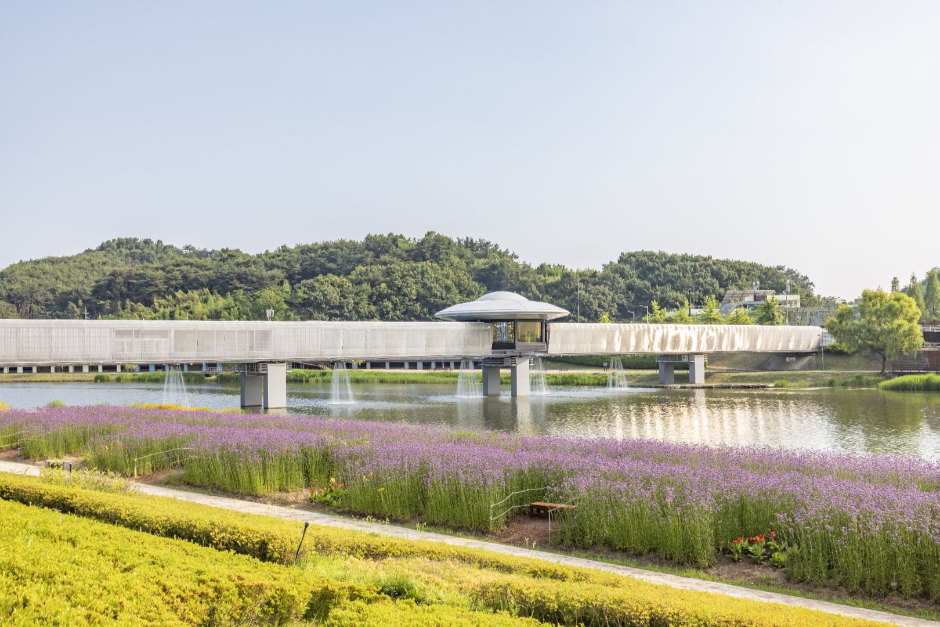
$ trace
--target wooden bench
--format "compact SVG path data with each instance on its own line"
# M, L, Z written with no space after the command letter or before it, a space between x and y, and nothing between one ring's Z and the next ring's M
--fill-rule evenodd
M530 511L533 515L546 514L553 511L572 511L577 509L576 505L544 502L534 502L530 504Z

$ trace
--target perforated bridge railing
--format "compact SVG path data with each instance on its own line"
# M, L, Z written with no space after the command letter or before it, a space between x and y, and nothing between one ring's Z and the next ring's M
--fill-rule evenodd
M491 354L491 326L482 323L414 322L202 322L10 320L0 322L0 366L76 364L235 362L276 361L305 361L351 359L423 359L485 356Z
M736 352L807 353L818 351L822 338L822 328L809 326L712 325L637 324L554 323L550 325L548 355L689 354Z
M432 322L227 322L0 320L0 366L33 366L71 364L172 363L351 360L478 358L492 356L492 327L486 323ZM809 353L818 349L823 334L820 327L699 325L591 324L550 323L548 355L633 354L679 354L733 352Z

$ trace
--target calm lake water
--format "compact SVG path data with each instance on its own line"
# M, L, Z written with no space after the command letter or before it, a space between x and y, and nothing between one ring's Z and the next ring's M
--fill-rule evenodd
M329 405L329 385L288 385L288 412L343 418L448 425L473 429L512 431L528 434L623 438L647 438L708 444L753 445L842 451L871 454L899 454L940 460L940 394L887 393L876 390L659 390L635 388L615 393L595 388L554 388L548 396L512 400L507 391L498 398L457 399L455 385L394 385L353 385L356 405ZM159 403L163 397L163 384L27 383L0 383L0 398L16 408L35 408L57 399L68 405ZM207 383L187 386L191 404L222 409L239 405L239 386Z

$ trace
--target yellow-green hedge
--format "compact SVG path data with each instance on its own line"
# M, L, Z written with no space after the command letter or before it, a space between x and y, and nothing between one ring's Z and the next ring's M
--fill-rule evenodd
M411 601L400 601L384 603L366 603L359 600L345 604L331 612L325 626L332 627L393 626L398 627L487 627L510 624L522 627L535 627L545 624L536 620L525 618L515 618L506 613L489 614L440 605L420 606Z
M38 625L43 624L75 625L107 622L172 625L219 624L277 624L304 619L326 618L331 607L348 599L376 598L380 595L365 587L336 582L305 572L226 552L221 552L185 542L159 537L48 510L0 500L0 616L2 624Z
M421 557L470 565L501 573L466 588L475 605L560 624L607 625L769 625L870 625L874 623L808 610L670 588L620 576L498 554L482 550L382 537L372 534L311 526L303 546L311 553L346 556L368 559ZM217 549L232 551L281 564L292 563L302 527L301 523L233 512L175 500L141 495L117 495L44 484L36 478L0 474L0 498L38 504L161 535L183 538ZM345 603L330 616L354 625L357 612L393 612L392 606L363 608ZM463 620L452 612L447 614L455 621Z
M186 539L201 545L234 552L281 564L293 563L303 527L303 523L224 510L178 500L134 493L117 495L49 484L36 477L0 473L0 498L48 507L163 536ZM490 552L454 547L437 543L403 540L312 525L306 533L302 554L310 553L376 559L388 557L426 557L436 560L452 560L499 570L520 571L539 578L556 578L568 581L581 581L589 572L531 560L523 560Z

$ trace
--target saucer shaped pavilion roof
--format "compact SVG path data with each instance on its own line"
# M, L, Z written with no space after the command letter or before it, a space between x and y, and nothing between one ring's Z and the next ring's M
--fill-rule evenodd
M516 293L501 291L487 294L474 301L455 305L436 313L434 317L457 321L519 320L550 320L569 315L568 311L556 306L547 303L531 301Z

